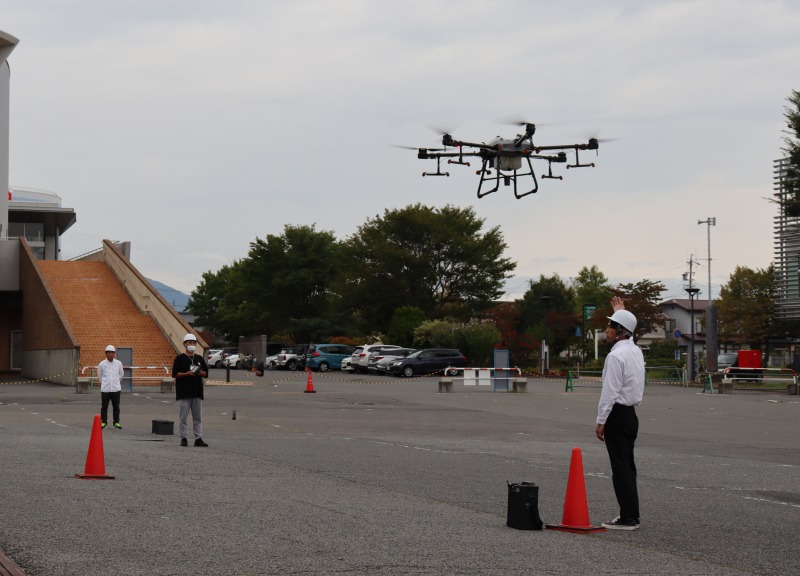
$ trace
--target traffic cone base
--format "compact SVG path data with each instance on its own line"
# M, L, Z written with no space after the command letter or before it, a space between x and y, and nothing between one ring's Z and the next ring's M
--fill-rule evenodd
M305 391L303 392L308 393L315 393L316 391L314 390L312 378L312 374L311 370L307 367L306 370L308 374L307 381L307 386Z
M102 475L84 474L80 473L74 475L75 478L84 479L115 479L115 476L111 475Z
M81 479L113 479L116 477L106 474L105 470L101 423L100 415L95 415L87 455L84 473L75 474L74 477Z
M573 448L562 519L562 523L557 525L546 525L546 529L577 533L601 532L606 531L605 527L591 525L589 520L588 505L585 486L585 481L580 448Z
M549 530L577 533L602 532L606 531L607 529L601 526L593 526L581 527L561 525L552 525L548 524L544 527Z

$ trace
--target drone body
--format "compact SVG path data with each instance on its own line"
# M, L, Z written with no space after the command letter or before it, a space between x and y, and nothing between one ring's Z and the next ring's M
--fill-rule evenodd
M422 176L450 176L449 172L442 172L440 167L441 159L446 158L448 164L471 166L465 158L481 158L481 167L476 173L480 178L477 195L481 198L498 190L501 182L506 186L513 185L515 197L520 198L538 191L539 184L531 160L542 160L548 162L548 172L540 177L544 179L563 179L563 176L553 176L552 163L567 164L565 168L594 167L594 163L580 163L579 153L583 150L599 150L599 140L591 137L586 143L559 145L538 146L532 141L536 130L535 124L522 122L526 132L517 135L515 139L505 139L499 136L487 143L479 143L456 140L448 133L442 135L442 149L418 148L418 159L435 159L437 164L436 172L423 172ZM521 176L531 176L534 188L520 193L517 188L517 179ZM567 151L575 151L575 163L568 164ZM484 190L484 184L494 182L494 187L488 190Z

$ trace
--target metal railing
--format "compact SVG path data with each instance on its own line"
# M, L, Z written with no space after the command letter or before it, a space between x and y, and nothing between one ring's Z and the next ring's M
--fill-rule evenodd
M164 370L164 375L153 376L127 375L123 376L121 380L131 380L126 389L131 392L134 380L141 381L155 380L160 383L165 377L171 377L171 367L161 366L123 366L123 370ZM85 377L86 371L91 371L88 377L89 381L89 386L93 386L97 378L96 372L97 368L93 366L86 366L81 369L81 377Z

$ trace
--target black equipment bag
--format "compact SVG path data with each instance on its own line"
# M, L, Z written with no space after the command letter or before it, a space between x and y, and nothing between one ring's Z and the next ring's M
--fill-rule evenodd
M522 530L542 530L543 524L538 511L538 488L534 483L530 482L513 483L508 482L508 499L507 526Z

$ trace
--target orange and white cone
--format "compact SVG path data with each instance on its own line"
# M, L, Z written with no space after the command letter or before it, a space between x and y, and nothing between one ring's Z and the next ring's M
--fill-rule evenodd
M314 393L316 392L313 386L312 374L311 370L307 370L308 374L307 381L307 386L305 391L303 392L308 393Z

